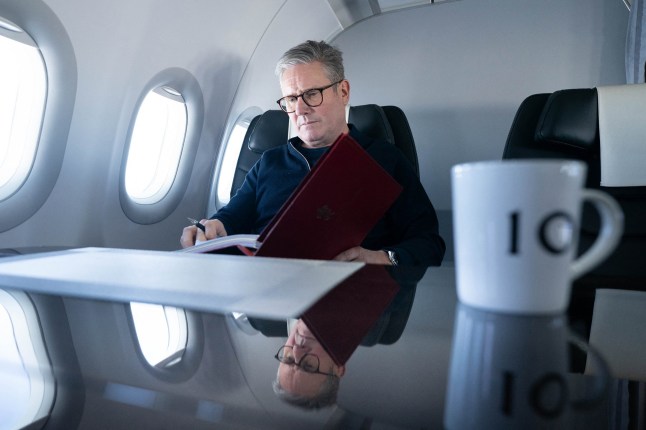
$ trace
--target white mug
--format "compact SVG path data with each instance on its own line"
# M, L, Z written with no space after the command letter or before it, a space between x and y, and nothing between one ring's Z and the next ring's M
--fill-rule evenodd
M607 194L597 190L583 189L587 168L583 162L568 160L505 160L460 164L452 168L453 225L458 295L461 302L488 310L515 313L557 313L565 310L569 301L571 281L585 273L603 261L616 248L623 230L623 214L617 203ZM583 201L592 203L601 216L601 229L593 246L577 259L576 254Z
M579 339L568 329L566 315L517 315L485 311L459 304L456 313L444 415L444 428L461 430L476 429L570 428L576 411L595 409L606 397L610 376L606 362L594 349ZM598 375L592 378L570 371L569 364L571 344L585 352L595 363Z

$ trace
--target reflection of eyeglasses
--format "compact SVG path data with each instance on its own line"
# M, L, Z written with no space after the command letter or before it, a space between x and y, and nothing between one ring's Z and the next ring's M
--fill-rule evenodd
M295 365L307 373L318 374L329 376L338 376L332 373L327 373L319 371L320 363L318 356L308 353L303 356L299 362L296 362L293 352L293 347L289 346L282 346L274 357L282 363L289 365Z
M321 105L323 101L323 91L343 81L343 79L324 87L310 89L299 95L292 95L283 97L277 101L277 102L281 109L287 113L291 113L295 111L298 98L302 98L305 103L306 104L311 107L316 107Z

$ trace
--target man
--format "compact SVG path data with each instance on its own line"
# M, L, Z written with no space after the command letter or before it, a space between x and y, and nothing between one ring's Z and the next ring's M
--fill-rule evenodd
M297 135L285 145L266 151L247 176L244 183L229 203L208 220L203 220L205 233L193 226L185 227L180 241L183 247L192 246L196 240L205 240L229 234L260 233L320 157L342 133L349 133L405 189L384 216L368 235L362 244L342 252L334 259L344 261L360 261L372 264L440 265L445 251L445 245L438 233L438 222L434 208L412 168L401 152L391 144L364 136L345 121L345 107L349 103L350 85L345 78L341 52L325 42L307 41L287 51L280 60L276 68L283 97L277 102L288 115Z

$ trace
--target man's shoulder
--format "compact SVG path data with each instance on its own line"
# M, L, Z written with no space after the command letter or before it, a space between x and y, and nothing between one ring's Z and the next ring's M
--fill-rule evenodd
M290 166L294 163L295 157L291 154L292 150L289 148L293 145L287 143L265 150L256 164L256 168L262 170L280 168L280 166Z
M274 159L280 157L284 157L289 151L289 144L285 143L272 148L268 149L264 151L261 158L267 160Z

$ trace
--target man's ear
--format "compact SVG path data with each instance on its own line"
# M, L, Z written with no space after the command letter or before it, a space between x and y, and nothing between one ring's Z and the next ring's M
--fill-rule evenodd
M350 90L350 85L348 80L344 80L340 83L341 91L341 95L344 100L345 105L349 102Z

